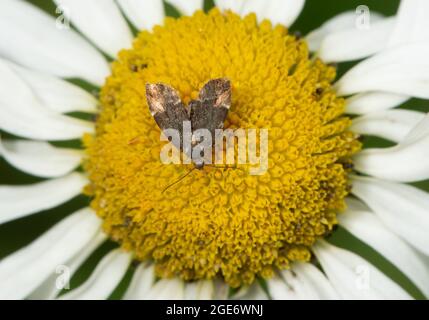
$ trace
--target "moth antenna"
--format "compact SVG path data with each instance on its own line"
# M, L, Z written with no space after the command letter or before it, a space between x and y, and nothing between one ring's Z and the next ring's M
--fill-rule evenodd
M245 170L241 168L239 168L236 166L227 166L229 165L218 166L211 164L204 164L204 166L216 168L231 169L236 169L244 172Z
M176 184L185 178L195 170L196 169L195 167L193 168L177 180L164 188L162 192L163 193L168 189Z

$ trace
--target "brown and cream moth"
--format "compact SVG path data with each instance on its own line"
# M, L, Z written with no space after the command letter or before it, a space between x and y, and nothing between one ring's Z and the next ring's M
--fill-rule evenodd
M190 102L187 107L181 100L178 92L170 86L161 83L155 84L146 84L146 96L150 111L160 129L165 132L170 129L177 130L181 137L179 145L175 144L175 147L190 157L192 154L192 148L200 141L192 134L191 140L190 148L184 147L184 124L189 121L191 125L191 132L201 129L207 129L211 134L214 142L215 132L216 129L222 129L231 104L231 84L229 80L225 78L209 80L199 92L199 98ZM194 162L195 166L200 169L204 166L204 162L199 160Z

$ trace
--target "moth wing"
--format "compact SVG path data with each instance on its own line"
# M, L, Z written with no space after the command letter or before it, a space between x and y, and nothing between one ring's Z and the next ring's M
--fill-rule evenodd
M173 88L164 84L146 84L146 96L150 111L160 129L164 132L168 129L173 129L178 131L180 135L180 141L183 141L183 121L190 121L188 112L181 100L178 92ZM182 150L180 143L179 145L174 146L180 150Z
M214 138L215 129L222 129L229 109L231 105L231 84L229 80L229 79L223 78L211 80L204 85L200 92L198 101L195 101L190 104L190 115L192 126L192 130L194 131L198 129L205 128L209 130Z

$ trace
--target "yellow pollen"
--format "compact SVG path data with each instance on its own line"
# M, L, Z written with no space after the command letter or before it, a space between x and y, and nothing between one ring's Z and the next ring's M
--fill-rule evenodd
M276 269L288 268L293 261L309 261L311 247L317 239L326 236L337 222L335 215L344 208L344 199L349 190L347 174L351 156L360 149L360 144L348 129L351 122L344 114L344 100L336 96L331 84L335 78L335 69L310 56L305 40L294 38L283 25L273 27L268 20L258 24L254 13L242 18L231 12L222 13L215 9L208 13L198 12L191 17L167 18L163 26L156 26L152 32L144 31L137 36L132 49L122 51L112 67L113 71L101 91L101 107L95 136L84 136L87 155L85 167L91 182L85 191L93 197L92 206L104 222L104 230L125 249L133 252L137 260L155 262L157 275L161 277L180 277L186 280L222 278L232 287L253 283L256 277L269 278ZM160 131L149 111L145 96L145 84L162 82L176 88L186 103L196 98L201 88L209 79L228 77L232 84L232 105L225 124L226 128L265 128L269 130L269 169L265 175L253 176L240 169L207 167L193 172L163 193L164 187L177 180L191 169L192 165L161 164L160 152L165 142L160 143Z

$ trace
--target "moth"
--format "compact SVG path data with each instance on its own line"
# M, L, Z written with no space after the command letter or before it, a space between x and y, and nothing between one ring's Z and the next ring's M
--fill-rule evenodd
M146 96L150 112L161 130L173 129L178 131L181 137L180 141L184 142L184 122L190 122L192 135L191 140L191 147L193 147L200 141L194 136L194 132L199 129L207 129L211 134L213 142L216 129L223 129L224 123L231 105L231 82L226 78L221 78L208 81L199 92L199 96L197 100L193 100L186 106L181 100L178 92L172 87L162 83L152 84L146 84ZM188 150L183 147L184 143L174 146L187 155L192 155L192 150ZM205 166L202 160L196 161L192 159L196 169L201 169Z

